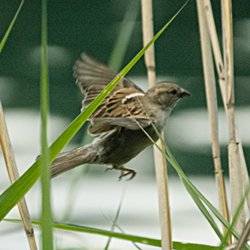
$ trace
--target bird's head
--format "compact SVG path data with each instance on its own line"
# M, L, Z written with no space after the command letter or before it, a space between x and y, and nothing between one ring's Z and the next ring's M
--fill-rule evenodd
M160 82L153 87L148 90L146 94L150 101L157 105L159 105L162 109L166 109L173 108L177 102L181 99L186 96L190 96L190 93L186 90L182 88L178 85L174 83L166 82Z

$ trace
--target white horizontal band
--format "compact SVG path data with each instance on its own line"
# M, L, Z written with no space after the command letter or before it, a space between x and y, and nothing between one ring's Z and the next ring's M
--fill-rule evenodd
M124 96L126 97L122 99L122 102L123 104L130 99L138 96L144 96L144 94L142 93L140 93L136 92L138 93L133 93L126 96Z

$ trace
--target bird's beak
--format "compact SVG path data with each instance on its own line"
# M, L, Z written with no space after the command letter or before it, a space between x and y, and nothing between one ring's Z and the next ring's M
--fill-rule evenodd
M186 96L191 96L190 92L184 89L181 89L180 97L182 98Z

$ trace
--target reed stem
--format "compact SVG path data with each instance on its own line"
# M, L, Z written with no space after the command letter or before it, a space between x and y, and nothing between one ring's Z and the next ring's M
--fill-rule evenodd
M227 0L221 0L222 20L222 26L223 48L224 61L225 77L226 85L225 83L226 93L226 105L228 121L229 133L228 155L229 165L229 173L231 189L231 202L232 212L235 214L240 203L243 198L244 193L243 176L242 171L243 165L243 161L239 145L240 143L239 138L239 134L236 123L235 108L234 84L233 51L233 40L232 17L232 5L231 1ZM235 226L239 234L241 233L245 225L245 214L243 209Z
M9 136L2 106L1 101L0 102L0 142L4 158L6 165L7 170L11 183L18 179L19 175L19 174L16 163L14 153ZM34 233L34 229L33 229L30 216L25 198L23 198L18 204L18 206L19 212L23 222L24 230L26 234L28 241L30 249L31 250L38 250L37 246Z
M218 115L217 100L215 79L214 68L212 54L211 45L209 35L209 30L205 15L205 8L209 5L208 1L203 1L196 0L198 14L201 43L202 56L203 66L205 85L207 104L210 124L211 142L212 146L212 151L215 173L215 178L217 186L219 201L219 205L220 211L224 218L229 222L229 214L227 200L224 177L222 169L219 143L218 126ZM217 37L213 37L215 42L218 42ZM218 60L221 58L218 52ZM227 230L224 226L224 234Z
M158 189L159 211L159 215L161 227L161 244L163 250L172 250L172 239L171 220L170 211L169 196L168 185L167 164L165 156L161 152L157 147L160 147L163 152L165 152L164 144L158 139L157 146L154 146L154 164L155 168L156 178ZM141 0L142 12L143 36L143 40L144 46L152 39L154 35L153 28L153 13L152 0ZM147 72L149 87L153 87L156 83L155 62L154 44L145 52L145 63L147 68ZM162 133L162 139L164 136Z

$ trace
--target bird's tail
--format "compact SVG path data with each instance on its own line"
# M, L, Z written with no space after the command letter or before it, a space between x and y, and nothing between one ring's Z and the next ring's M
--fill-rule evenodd
M52 178L71 169L83 164L88 163L93 163L96 157L96 155L90 144L83 147L79 147L74 149L70 151L64 152L58 155L56 159L53 162L51 168L51 176Z

